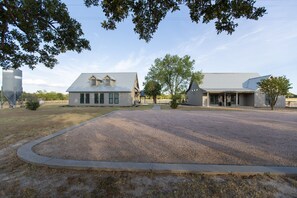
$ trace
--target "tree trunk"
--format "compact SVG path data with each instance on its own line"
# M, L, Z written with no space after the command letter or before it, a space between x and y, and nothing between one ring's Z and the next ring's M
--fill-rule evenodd
M157 102L157 96L153 96L153 101L155 105Z
M271 110L274 110L274 108L276 104L278 97L277 95L276 97L272 98L270 105L271 106Z

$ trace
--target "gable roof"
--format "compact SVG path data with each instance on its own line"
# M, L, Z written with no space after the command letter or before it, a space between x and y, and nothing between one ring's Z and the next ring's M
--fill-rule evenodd
M250 89L255 90L258 88L258 84L257 83L264 79L266 79L270 77L271 77L271 75L267 75L265 76L261 76L253 78L248 79L243 85L245 87Z
M257 83L261 80L269 77L270 75L265 76L261 76L257 73L203 73L204 77L202 81L202 84L199 85L200 88L206 91L248 91L246 92L254 91L258 88ZM190 85L189 90L191 86L192 85Z
M137 78L137 73L135 72L121 72L119 73L82 73L72 84L67 90L67 92L131 92L134 86L135 82ZM107 76L111 77L110 78L115 80L115 85L113 86L97 85L99 86L91 86L89 80L92 76L96 77L96 79L103 79Z

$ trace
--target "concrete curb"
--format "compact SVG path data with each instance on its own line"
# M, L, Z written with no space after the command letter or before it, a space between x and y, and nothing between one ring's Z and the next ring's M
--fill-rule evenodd
M72 160L59 159L43 156L37 154L33 151L33 147L52 138L59 136L75 128L83 126L87 123L95 121L99 118L107 116L115 112L115 111L109 113L92 119L75 126L67 128L53 134L38 139L25 144L20 147L17 151L17 156L22 160L29 163L39 165L51 167L56 168L64 168L88 170L120 171L130 171L135 172L152 171L168 173L193 173L216 174L228 174L230 173L246 175L261 174L286 175L297 175L297 167L275 166L260 166L228 165L200 164L186 164L152 163L123 162L116 162L94 161Z

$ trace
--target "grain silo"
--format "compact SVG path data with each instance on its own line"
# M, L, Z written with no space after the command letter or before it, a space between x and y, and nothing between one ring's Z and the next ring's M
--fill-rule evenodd
M21 95L22 93L22 71L18 69L3 69L2 72L2 90L3 94L8 101L11 108L16 106L16 102Z

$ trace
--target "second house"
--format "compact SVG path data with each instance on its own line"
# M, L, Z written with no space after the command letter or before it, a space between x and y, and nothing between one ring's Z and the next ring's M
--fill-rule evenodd
M69 105L72 106L131 106L139 101L139 86L137 74L136 72L124 72L120 73L82 73L73 83L67 90L69 93Z

